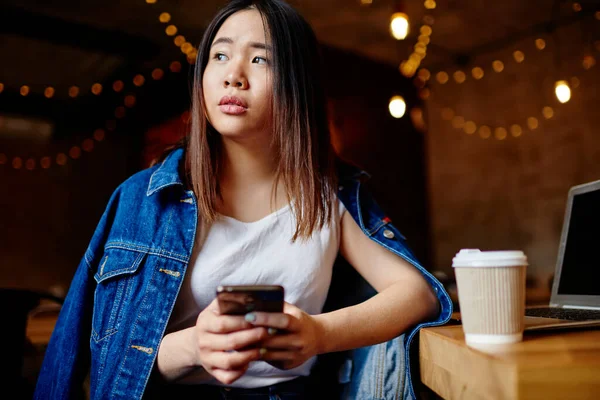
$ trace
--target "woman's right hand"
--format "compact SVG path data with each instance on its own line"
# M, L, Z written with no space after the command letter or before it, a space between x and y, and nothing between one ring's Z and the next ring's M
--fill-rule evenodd
M202 367L222 383L229 384L233 382L243 375L247 369L250 362L261 358L259 343L267 337L268 333L266 328L258 328L244 320L244 316L238 316L220 315L216 298L210 305L199 314L195 328L195 336L198 361Z
M191 374L196 369L201 367L221 382L225 384L231 384L245 373L250 362L260 359L260 342L269 336L265 327L257 327L245 321L243 316L220 315L216 299L199 314L195 326L169 334L164 337L159 349L157 367L163 378L168 381L175 381Z

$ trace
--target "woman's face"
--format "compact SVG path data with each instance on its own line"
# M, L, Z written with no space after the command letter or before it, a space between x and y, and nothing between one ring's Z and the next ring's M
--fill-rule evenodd
M252 9L237 12L229 17L219 29L211 45L208 62L203 75L203 94L209 121L214 128L223 136L233 138L245 138L271 134L272 126L272 86L270 64L268 57L271 53L266 41L262 18L257 10Z

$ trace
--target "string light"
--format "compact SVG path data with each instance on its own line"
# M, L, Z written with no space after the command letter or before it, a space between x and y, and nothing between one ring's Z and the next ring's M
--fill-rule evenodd
M106 131L115 131L118 122L114 119L110 119L105 122L105 128L99 128L94 131L91 136L83 140L80 147L77 145L71 146L68 153L60 152L53 156L44 155L38 159L34 157L24 158L20 156L11 157L9 163L9 158L5 153L0 153L0 166L9 164L13 169L18 170L24 169L28 171L33 171L39 166L42 170L47 170L51 168L53 163L58 166L63 166L67 165L69 158L75 160L80 158L83 152L89 153L93 151L95 147L95 143L104 141L106 136ZM124 97L123 104L130 109L136 105L136 97L132 93ZM115 116L119 119L125 117L126 113L126 107L120 106L115 109ZM118 92L123 91L124 83L120 80L113 82L113 89ZM153 72L153 78L161 79L165 72L157 67ZM182 64L177 61L171 63L170 67L173 72L179 72ZM99 94L102 90L102 85L95 83L92 87L92 93ZM55 90L51 87L45 87L45 94L49 97L53 97ZM29 87L25 85L20 90L24 93L29 93ZM71 92L79 92L79 88L75 86L70 88ZM0 88L4 89L3 84L0 84ZM143 79L143 75L138 75Z
M492 64L494 71L499 73L503 71L504 69L504 64L503 62L499 60L495 60Z
M159 17L159 21L162 23L168 23L171 19L171 15L167 12L162 12Z
M480 137L484 139L488 139L491 135L491 129L487 126L484 125L479 128L479 133Z
M25 165L26 169L30 171L34 169L35 169L36 163L36 162L34 159L30 158L26 161Z
M590 55L585 55L583 58L582 65L584 69L588 70L593 67L596 63L596 61L594 57Z
M88 138L89 139L85 139L82 144L82 148L84 151L89 153L90 152L94 149L94 142L93 140Z
M101 84L100 83L96 83L92 85L92 89L91 90L94 95L98 95L102 93L103 88Z
M562 80L555 82L555 93L557 98L561 103L565 103L569 101L571 97L571 91L568 82L563 80Z
M71 158L76 159L81 156L81 151L90 152L94 149L94 141L99 142L104 141L106 133L104 129L100 128L95 130L92 136L93 140L90 138L84 140L81 147L77 146L72 146L68 153ZM39 164L43 169L50 169L53 158L57 165L62 166L66 165L68 158L65 153L58 153L54 158L48 156L44 156L40 159ZM185 49L188 62L193 64L197 55L197 49L192 45L188 43ZM163 79L164 74L164 70L157 68L152 71L152 79L157 80ZM17 156L12 158L11 165L16 169L22 168L23 164L23 159ZM173 61L169 66L169 70L174 73L181 72L181 63L178 61ZM76 84L69 87L69 96L74 98L80 94L81 90ZM34 158L30 158L25 162L26 170L34 170L38 162ZM102 84L96 83L91 86L91 92L95 95L100 95L103 91ZM112 119L105 122L105 129L113 132L116 128L117 121ZM134 106L136 102L135 96L131 95L125 98L124 105L130 108ZM124 83L120 80L113 82L112 87L115 92L121 92L124 88ZM169 36L173 36L177 34L178 29L174 24L170 24L165 30ZM143 85L145 81L144 75L138 74L133 79L134 85L139 86ZM126 113L125 107L120 106L115 109L115 115L118 119L124 117ZM55 91L54 87L49 86L44 89L44 96L48 98L54 97ZM159 15L160 22L167 23L171 21L171 14L164 12ZM30 94L31 88L27 85L21 85L19 91L22 96L26 96ZM178 35L173 41L177 46L181 46L185 43L185 39L182 35ZM8 163L8 157L4 154L0 154L0 165L4 165ZM5 87L4 83L0 83L0 94L4 91ZM155 4L157 0L145 0L149 4Z
M59 153L56 157L56 164L60 165L58 166L62 166L66 165L67 161L67 156L63 153Z
M429 10L437 8L436 7L436 2L433 0L425 0L424 4L425 8L429 9Z
M173 61L170 65L169 68L172 72L176 73L181 71L181 63L177 61Z
M124 105L129 108L131 108L135 106L136 102L136 97L133 95L127 95L124 100Z
M522 130L521 126L517 124L512 124L514 125L511 125L510 129L512 136L516 138L521 136L523 131Z
M77 86L73 86L69 88L69 92L68 93L71 98L74 98L78 96L79 94L79 88Z
M162 69L158 68L157 68L153 70L151 75L154 80L158 80L162 79L164 75L164 71Z
M476 132L477 130L477 126L475 122L471 121L467 121L464 125L464 132L470 135Z
M586 54L582 60L582 65L584 69L588 70L596 65L596 58L590 54ZM522 63L525 61L526 55L523 50L516 50L511 54L517 63ZM495 60L492 64L493 70L499 73L505 70L505 63L501 60ZM533 40L536 48L540 51L546 49L547 45L545 40L539 37ZM484 75L483 70L480 66L475 66L472 70L472 74L475 79L482 79ZM577 12L581 11L582 7L580 3L575 2L573 5L573 9ZM426 25L421 27L422 33L427 33L427 30L431 28ZM600 39L593 44L600 52ZM594 14L595 18L600 21L600 11L596 11ZM440 72L448 72L446 71L437 71L431 73L436 75ZM438 79L441 84L448 82L443 78L441 83Z
M428 81L430 79L431 75L430 71L426 69L422 68L424 69L420 69L418 73L418 77L424 81Z
M437 80L440 84L444 84L448 82L449 78L447 73L445 71L441 71L436 74L436 78Z
M105 132L103 129L99 128L94 131L93 136L94 140L98 142L102 142L104 140L105 136Z
M551 119L554 115L554 111L551 107L547 106L542 109L542 115L547 119Z
M545 49L546 45L546 43L544 39L539 38L535 40L535 45L538 50L542 50Z
M453 75L455 81L460 84L461 83L462 83L466 80L466 76L464 72L459 70L457 71L455 71L455 73Z
M395 118L401 118L404 116L406 109L406 104L403 97L401 96L395 96L390 99L389 106L389 111L391 115Z
M477 80L482 79L484 76L484 72L482 68L480 67L474 67L472 70L472 76Z
M522 136L524 132L523 127L519 124L513 124L509 126L498 126L493 129L486 125L479 125L474 121L466 121L464 117L457 114L451 107L443 107L440 113L443 120L450 122L453 128L462 130L465 134L472 135L477 131L480 138L487 139L493 136L496 139L501 141L507 139L510 135L514 138L518 138ZM526 119L526 126L530 131L534 131L539 128L539 121L536 117L532 116ZM554 117L554 108L547 106L542 109L542 114L545 119L550 119Z
M533 117L529 117L528 119L527 117L527 125L530 130L536 130L539 126L539 122L537 118Z
M177 34L178 30L176 26L174 25L169 25L165 30L166 34L169 36L173 36Z
M422 108L418 107L413 107L410 111L410 116L414 127L418 130L422 132L426 132L426 125L424 119L423 112Z
M21 169L23 163L21 158L19 157L15 157L12 162L12 165L14 169Z
M145 83L145 79L143 75L139 74L134 77L133 82L135 86L140 87Z
M181 47L186 41L185 37L182 35L177 35L174 40L175 45L179 47Z
M50 168L51 164L51 160L50 157L44 156L46 157L42 157L42 158L40 161L40 165L43 169L47 169Z
M423 19L423 24L419 30L419 35L417 43L413 46L413 51L407 60L402 61L399 68L401 73L408 78L412 78L417 71L421 63L426 56L427 52L427 47L431 41L430 37L432 33L432 29L430 25L434 24L434 19L429 15L425 15ZM424 4L426 9L430 10L436 7L435 1L431 0L426 0ZM408 17L406 17L406 34L408 34ZM398 13L392 16L392 22L395 15L398 15ZM406 36L405 34L402 38L403 40Z
M518 50L514 52L513 55L514 58L517 63L520 63L524 61L525 57L524 53L521 51Z
M81 155L81 150L79 146L72 146L69 152L69 156L73 159L79 159Z
M188 54L191 51L193 51L193 46L188 42L186 42L181 45L181 50L184 54Z
M113 89L115 92L119 92L123 90L124 86L124 85L123 81L119 80L118 80L113 83Z
M397 40L404 40L407 36L409 32L409 25L408 16L404 13L394 13L391 18L390 25L390 31L392 36Z
M507 137L507 130L503 127L497 127L494 132L494 135L497 140L505 140Z

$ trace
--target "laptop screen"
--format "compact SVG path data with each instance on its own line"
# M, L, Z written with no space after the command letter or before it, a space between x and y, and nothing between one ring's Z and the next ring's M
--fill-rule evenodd
M566 239L558 289L558 295L600 295L600 283L598 279L600 270L600 190L594 190L589 192L576 194L573 198L568 231Z

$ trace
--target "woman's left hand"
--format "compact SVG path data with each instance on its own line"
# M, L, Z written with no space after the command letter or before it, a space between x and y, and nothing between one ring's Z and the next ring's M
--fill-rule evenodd
M297 307L286 302L283 313L255 312L246 315L246 320L256 326L260 326L269 328L270 337L262 341L261 359L280 369L289 369L299 366L312 357L318 354L323 337L323 328L318 320Z

